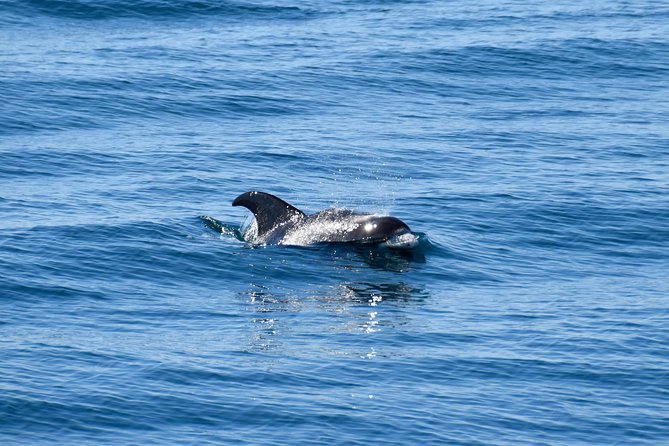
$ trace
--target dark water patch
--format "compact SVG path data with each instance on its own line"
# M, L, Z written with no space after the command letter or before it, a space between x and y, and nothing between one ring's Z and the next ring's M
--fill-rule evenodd
M278 391L277 387L291 388L297 386L304 386L308 389L337 388L342 386L346 388L354 388L358 385L348 383L344 380L339 380L332 377L315 375L283 373L275 371L260 370L250 371L242 377L234 370L198 369L193 367L181 368L173 368L157 367L145 371L145 379L151 382L165 382L178 385L193 386L228 386L233 385L248 388L256 388L260 389L272 386L274 391ZM314 363L312 367L318 367L318 363Z
M548 231L555 234L560 233L578 244L582 244L582 249L589 249L596 245L663 246L667 239L666 223L669 218L669 213L663 208L636 207L628 206L622 208L606 207L593 203L584 202L580 204L576 203L545 207L535 210L528 210L525 215L530 218L525 222L526 228L533 227L538 231Z
M239 119L253 117L299 114L313 111L316 105L307 100L266 93L220 91L195 83L186 86L183 95L166 94L164 87L144 79L138 84L124 80L110 80L106 82L81 82L73 80L58 80L51 84L29 81L14 81L15 86L5 85L10 97L16 95L17 87L28 100L20 112L5 115L0 124L5 134L20 134L27 131L40 130L62 130L84 128L107 128L132 120L142 119L157 120L168 118L213 120L218 119ZM114 87L115 82L120 88Z
M628 267L646 265L661 265L666 258L667 240L666 227L669 214L652 199L647 206L594 200L586 197L542 203L530 199L514 200L503 194L487 194L472 195L482 199L463 201L446 197L436 202L440 212L451 216L443 223L448 229L448 235L439 241L441 245L431 258L448 259L449 267L440 273L458 282L468 277L480 284L497 280L510 283L539 276L562 277L568 280L593 274L600 275L644 275L642 271L636 273ZM608 268L599 267L607 263ZM434 206L436 201L428 200Z
M176 286L185 278L190 281L197 275L203 277L204 271L216 272L220 270L222 262L212 250L201 252L183 251L184 244L189 238L177 225L166 223L139 223L124 225L84 225L52 227L37 227L22 231L13 238L13 243L3 246L3 251L16 262L23 262L20 267L16 267L12 276L20 279L10 285L10 289L15 297L26 296L41 289L40 296L58 298L99 296L99 291L89 292L84 289L109 288L105 278L111 271L116 276L118 291L124 295L141 295L145 287L157 280L162 280L164 291ZM69 285L54 289L35 280L35 276L39 277L41 271ZM75 284L82 282L86 284L83 290L78 290ZM22 285L22 281L36 283L30 286ZM175 276L175 269L181 272Z
M67 401L63 402L24 398L9 398L0 405L0 410L5 415L4 420L8 432L19 432L27 428L37 439L48 439L56 426L62 432L82 431L90 433L101 433L111 428L118 428L119 423L127 424L127 429L138 430L154 430L152 423L135 418L138 411L127 411L118 407L118 402L114 405L99 406L86 402L78 402ZM32 421L28 423L24 421L28 413L33 414Z
M49 119L46 115L41 118L36 117L35 110L28 112L20 112L6 117L0 121L2 129L0 135L23 134L27 132L56 131L61 131L67 129L86 129L101 128L100 124L95 120L76 115L76 113L60 112L56 120Z
M0 174L5 178L13 178L24 180L33 177L54 177L70 175L83 175L90 172L94 172L98 175L107 170L117 168L122 163L123 158L114 154L85 151L72 151L68 152L61 150L56 153L52 150L44 149L34 149L19 152L11 151L0 151Z
M178 1L148 0L135 1L121 0L106 1L102 0L79 0L73 1L51 0L31 0L20 4L6 3L5 7L15 13L19 12L24 13L31 12L59 18L68 18L82 20L101 20L121 18L152 19L171 20L196 16L243 20L265 19L272 20L301 20L310 17L311 12L296 6L268 5L260 3L246 3L242 2L205 0L195 1L182 0ZM26 5L29 9L25 10Z
M669 54L669 45L663 41L647 41L625 40L606 41L590 39L578 39L565 41L543 42L539 45L524 47L494 47L477 45L454 49L439 49L407 54L401 59L413 61L407 65L400 65L406 72L429 71L436 73L454 75L476 75L484 78L504 76L549 79L567 78L571 79L588 78L613 79L620 78L664 78L669 72L669 66L666 61ZM399 56L382 52L378 57L391 60ZM637 58L637 54L644 54L642 59ZM629 54L634 54L635 58L629 58Z
M124 354L96 349L89 349L85 347L63 344L58 344L59 339L55 336L52 342L30 342L26 341L22 348L18 348L9 352L11 360L16 360L17 358L26 357L36 352L53 362L54 365L60 363L59 365L67 369L76 370L72 363L84 363L94 368L103 364L114 365L119 368L124 365L137 364L142 362L139 358ZM42 370L43 373L54 373L54 367L49 367Z
M566 25L583 24L591 27L598 22L606 23L622 21L644 22L649 25L664 18L669 16L669 10L660 2L649 2L635 5L630 4L623 7L619 5L608 5L604 8L589 9L571 9L568 5L558 6L551 8L537 8L530 11L512 7L499 8L492 5L482 5L479 14L466 14L461 11L451 17L439 15L428 20L419 20L414 26L431 26L444 27L448 29L472 31L479 30L493 31L501 29L516 30L518 26L545 31L551 31Z
M4 279L0 281L3 292L0 300L4 300L7 304L11 304L17 301L23 301L28 300L32 301L51 300L61 301L62 300L77 300L81 299L106 300L110 297L100 290L76 288L72 285L64 285L48 284L25 277L22 279ZM4 265L0 264L0 269L5 269ZM50 270L44 270L45 273Z

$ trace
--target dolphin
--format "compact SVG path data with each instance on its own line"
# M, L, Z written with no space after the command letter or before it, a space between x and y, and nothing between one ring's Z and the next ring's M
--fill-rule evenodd
M255 225L249 228L244 237L254 245L282 245L305 246L326 243L349 243L361 245L377 245L397 249L412 249L418 245L418 237L412 233L407 224L395 217L356 213L347 209L328 209L309 215L277 197L266 192L250 191L240 195L232 202L232 206L242 206L252 212L255 218Z

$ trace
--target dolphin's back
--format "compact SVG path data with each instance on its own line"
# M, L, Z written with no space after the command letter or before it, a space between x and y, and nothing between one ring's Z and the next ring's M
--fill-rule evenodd
M321 243L339 243L378 244L387 242L399 247L398 240L406 244L401 238L410 235L415 243L415 238L406 224L395 217L356 213L347 209L329 209L307 216L303 212L277 197L267 193L253 191L242 194L233 201L233 206L244 206L255 215L255 233L249 241L256 245L272 244L304 246Z

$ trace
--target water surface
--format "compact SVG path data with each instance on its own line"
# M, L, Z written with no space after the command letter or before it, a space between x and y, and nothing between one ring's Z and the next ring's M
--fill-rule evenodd
M35 0L0 2L0 390L0 444L480 444L521 445L663 444L669 442L669 196L669 9L663 1L563 2L539 5L511 2L374 1L284 2ZM229 203L240 193L254 189L272 192L308 213L334 206L398 216L426 238L417 256L338 247L251 247L229 234L219 234L204 226L199 215L210 215L235 228L249 216Z

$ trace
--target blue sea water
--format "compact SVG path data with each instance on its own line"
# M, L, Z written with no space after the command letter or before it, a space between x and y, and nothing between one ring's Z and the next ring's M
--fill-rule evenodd
M669 444L669 4L663 1L527 2L372 1L8 0L0 6L0 445L298 444L607 445ZM332 206L396 215L422 236L422 244L414 255L336 247L251 247L231 235L212 232L198 217L206 213L235 228L248 221L248 213L229 204L248 189L270 191L309 213Z

